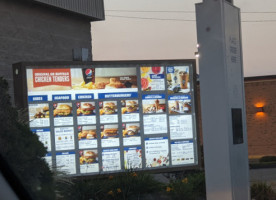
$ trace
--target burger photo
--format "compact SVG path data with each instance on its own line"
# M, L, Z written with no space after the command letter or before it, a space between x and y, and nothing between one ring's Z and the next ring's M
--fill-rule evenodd
M116 128L107 128L103 130L103 136L106 137L114 137L118 135L118 129Z
M89 103L85 102L87 103L81 103L81 106L77 109L77 113L78 115L82 114L85 115L89 115L93 114L93 112L95 108L92 104L93 103Z
M108 137L117 137L118 135L118 125L102 125L101 128L101 138Z
M127 127L126 128L123 133L124 136L127 136L125 135L129 136L133 136L138 134L139 132L140 127L136 125L130 125Z
M127 112L132 113L132 112L136 112L138 109L138 105L137 101L131 100L130 101L126 101L126 108Z
M54 110L54 116L67 116L71 114L72 108L72 107L66 104L58 104L58 105Z
M80 154L81 154L80 157L80 164L89 164L94 163L97 159L97 153L93 151L89 150L85 150L87 151L81 151Z
M116 110L116 106L114 102L104 102L103 108L104 114L113 114L117 111L114 110Z
M92 151L85 151L84 154L85 162L88 163L93 163L96 157L96 153L95 153Z

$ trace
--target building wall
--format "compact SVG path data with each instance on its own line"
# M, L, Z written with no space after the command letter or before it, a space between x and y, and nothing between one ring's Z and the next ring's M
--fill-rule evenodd
M8 80L11 89L10 92L13 97L12 64L23 61L72 61L72 48L89 48L89 55L91 58L91 44L90 21L87 19L71 13L68 13L40 5L34 4L28 1L4 0L0 0L0 76L2 76Z
M248 139L249 157L257 157L265 155L276 155L276 78L273 79L248 81L245 82L245 93L247 116L247 127ZM264 113L256 113L256 107L260 106L264 106Z
M249 158L257 158L268 155L276 155L276 75L272 78L266 78L258 79L257 77L253 80L245 79L245 92L246 114L246 118L248 141L248 150ZM203 145L202 136L202 131L201 120L200 111L201 113L200 104L200 95L198 95L198 116L200 140L200 144ZM264 106L264 113L257 113L255 108L260 106ZM198 94L200 94L200 85L198 88Z

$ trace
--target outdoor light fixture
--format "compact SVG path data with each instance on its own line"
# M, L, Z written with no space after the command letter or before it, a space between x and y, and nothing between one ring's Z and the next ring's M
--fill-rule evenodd
M195 57L197 58L201 57L200 56L199 52L195 52Z
M264 107L256 107L256 112L259 113L263 113L264 111Z

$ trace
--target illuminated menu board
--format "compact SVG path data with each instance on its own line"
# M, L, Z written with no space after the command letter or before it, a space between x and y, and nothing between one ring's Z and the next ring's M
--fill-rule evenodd
M171 171L185 168L198 166L198 143L196 127L195 80L195 69L194 62L167 62L162 65L162 61L153 63L140 64L125 62L106 64L100 62L82 65L63 65L53 66L49 65L41 67L33 65L25 66L26 77L27 95L30 125L31 130L39 136L39 140L47 147L48 153L45 158L49 164L73 176L91 175L122 172L128 169L141 170L148 170Z

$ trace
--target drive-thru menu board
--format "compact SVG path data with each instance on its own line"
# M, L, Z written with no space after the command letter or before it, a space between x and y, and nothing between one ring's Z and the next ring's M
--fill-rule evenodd
M179 169L198 165L198 140L196 131L195 100L195 70L194 61L183 61L125 62L93 62L79 65L69 64L52 65L48 63L42 66L36 65L29 65L21 66L25 69L30 126L31 130L38 135L41 142L47 147L48 153L45 158L49 164L72 175L89 175L121 172L128 169L165 171Z

